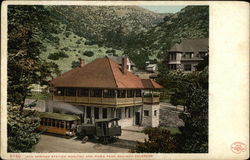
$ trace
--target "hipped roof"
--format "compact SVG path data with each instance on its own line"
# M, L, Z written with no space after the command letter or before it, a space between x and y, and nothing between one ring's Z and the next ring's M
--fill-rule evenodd
M86 65L82 67L77 67L57 77L51 81L51 84L56 87L76 87L97 88L145 88L141 79L132 73L127 71L125 75L122 71L122 70L121 66L108 57L104 57L106 58L99 58Z
M159 89L164 88L164 87L158 84L158 83L151 79L143 79L141 80L145 89Z
M204 38L202 39L185 39L180 42L182 43L177 43L168 51L171 52L208 52L208 38Z

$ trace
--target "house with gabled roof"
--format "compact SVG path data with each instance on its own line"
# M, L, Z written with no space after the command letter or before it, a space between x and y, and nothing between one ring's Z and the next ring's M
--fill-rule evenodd
M131 72L128 71L127 60L126 56L122 60L122 65L120 65L108 57L103 58L99 58L85 65L83 60L80 60L80 66L77 67L55 78L51 82L51 86L53 94L52 99L53 101L69 103L82 109L81 119L82 123L91 123L95 120L99 119L114 118L120 118L120 122L121 126L131 126L135 125L150 126L158 126L159 122L159 89L164 88L154 81L149 79L142 79L138 77Z
M165 61L170 70L178 70L186 72L191 72L196 70L195 66L200 62L204 60L204 57L208 55L209 51L208 38L202 38L198 39L185 39L180 42L181 43L177 43L169 50L168 51L168 55L169 55Z

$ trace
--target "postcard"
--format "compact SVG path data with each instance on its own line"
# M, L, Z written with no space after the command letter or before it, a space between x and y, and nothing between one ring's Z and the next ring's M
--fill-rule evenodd
M8 159L146 159L249 159L249 4L245 2L179 1L3 1L1 9L1 158Z

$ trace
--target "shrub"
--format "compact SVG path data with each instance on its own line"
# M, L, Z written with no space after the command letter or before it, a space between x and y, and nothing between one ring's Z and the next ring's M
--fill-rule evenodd
M73 68L75 68L79 66L80 64L80 62L78 61L72 61L71 66Z
M90 41L85 41L85 45L94 45L94 42Z
M64 34L68 39L69 35L71 35L71 32L66 31Z
M148 135L148 140L144 140L146 141L144 143L140 142L137 142L137 144L135 150L131 150L131 152L136 153L168 153L175 152L176 150L176 141L174 136L172 135L171 134L169 130L162 128L148 128L144 130L144 133Z
M79 38L76 42L76 44L81 44L81 40Z
M117 51L113 49L111 50L107 50L106 53L109 54L110 53L115 54L116 52Z
M90 51L86 51L82 54L89 57L92 57L94 54L94 52Z
M38 126L39 126L40 122L40 118L37 117L36 112L27 110L25 110L21 113L19 109L19 107L13 106L8 106L8 111L7 132L7 139L8 137L7 144L8 142L7 148L8 152L32 152L32 146L38 143L39 137L39 133L38 135L35 131Z
M69 48L67 47L65 47L60 50L69 51Z
M48 58L49 59L53 60L57 60L61 58L68 58L69 56L62 51L60 51L49 55Z

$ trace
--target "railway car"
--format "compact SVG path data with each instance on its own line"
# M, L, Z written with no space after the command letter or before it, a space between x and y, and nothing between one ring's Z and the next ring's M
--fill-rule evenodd
M58 134L65 135L72 132L72 126L76 126L80 124L80 117L76 115L63 114L59 113L45 112L41 112L40 111L39 116L41 119L40 125L37 129L41 131L45 131L47 132L54 133Z
M58 134L72 136L76 136L83 139L83 141L88 139L89 138L95 138L99 140L101 141L99 142L107 143L115 139L115 137L121 136L121 126L118 125L119 118L101 119L96 120L91 124L84 124L80 122L80 117L76 115L63 114L59 113L45 112L40 112L39 115L41 119L40 125L37 130Z

